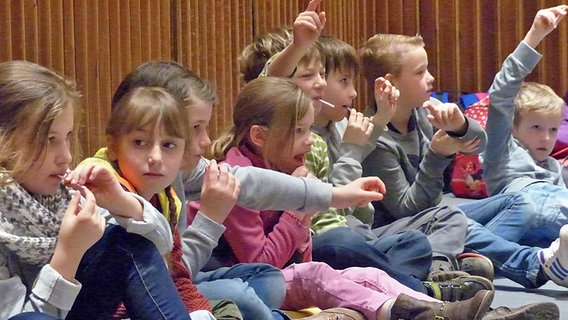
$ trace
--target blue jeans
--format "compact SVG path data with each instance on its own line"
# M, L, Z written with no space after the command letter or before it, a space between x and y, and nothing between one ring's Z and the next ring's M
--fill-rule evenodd
M27 312L15 316L8 319L9 320L58 320L58 318L55 318L49 315L39 312Z
M466 251L475 252L484 255L492 261L494 266L496 275L500 275L505 277L522 285L527 288L536 288L547 282L537 278L540 268L540 264L538 261L538 253L541 249L537 247L531 247L519 244L505 239L492 232L480 224L470 219L468 226L468 232L466 236Z
M523 193L529 196L534 203L537 214L538 213L526 235L522 240L522 244L547 247L556 239L558 238L560 229L563 225L568 224L568 188L558 186L545 182L531 184L522 189Z
M282 273L279 269L267 264L255 263L243 263L206 272L200 272L194 277L193 281L197 286L198 290L207 298L211 300L231 300L235 302L242 314L244 319L288 319L278 309L282 306L286 293L286 287Z
M492 232L507 240L519 243L531 228L533 223L537 216L535 207L530 197L525 194L518 192L498 194L487 198L463 204L457 206L465 213L467 217L479 223Z
M373 267L383 270L390 276L405 285L417 291L425 293L425 287L419 279L410 275L416 272L427 275L431 262L431 248L428 240L424 234L418 231L406 232L394 235L380 237L370 241L348 227L335 227L312 238L313 245L312 256L314 261L324 262L335 269L343 269L351 267ZM392 263L386 255L402 260L407 260L403 264L408 268L399 268L397 262ZM417 262L413 269L410 264L405 263L411 261Z
M131 318L138 319L191 319L176 289L162 257L152 242L140 235L129 233L121 226L113 225L108 225L102 238L86 252L79 266L76 278L82 284L82 288L71 310L66 319L110 319L121 301L123 302Z
M468 203L459 206L470 219L468 223L468 229L465 246L467 251L477 252L491 259L494 265L496 274L510 279L528 288L534 288L540 286L545 283L537 278L540 267L537 254L541 248L522 245L518 243L531 227L536 215L533 204L527 196L521 193L505 193Z

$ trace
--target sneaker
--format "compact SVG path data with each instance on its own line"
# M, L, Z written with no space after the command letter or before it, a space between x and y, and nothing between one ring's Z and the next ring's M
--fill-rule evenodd
M460 277L467 276L471 275L469 273L462 271L434 271L430 273L428 277L428 281L439 282L451 280Z
M494 280L494 268L493 264L490 259L482 255L474 253L463 253L459 255L458 254L457 258L460 270L476 276L480 276L492 281Z
M366 318L360 313L354 310L346 308L329 308L331 309L326 309L314 315L304 318L300 319L307 320L366 320Z
M516 308L501 307L488 311L482 319L485 320L522 320L526 319L545 320L559 320L559 308L555 303L549 302L542 302L530 304Z
M545 274L555 283L564 287L568 287L568 225L564 225L560 231L559 238L552 243L549 248L541 249L538 254L539 262Z
M432 258L432 259L430 271L432 273L438 271L455 271L456 269L450 260L446 257L439 256Z
M494 287L491 281L485 278L477 276L463 276L451 280L440 282L431 282L429 281L423 282L428 291L429 296L442 301L449 301L449 302L466 300L472 298L479 291L483 290L494 291Z

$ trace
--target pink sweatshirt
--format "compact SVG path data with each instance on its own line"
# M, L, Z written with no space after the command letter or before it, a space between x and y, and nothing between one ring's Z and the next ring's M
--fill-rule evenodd
M213 255L224 255L223 260L227 261L227 256L232 256L232 264L241 263L266 263L281 268L290 263L295 263L311 261L312 257L311 237L309 227L303 225L291 212L266 210L260 211L247 209L239 206L235 206L223 224L227 228L223 236L227 241L232 252L220 252L221 248L214 249ZM250 152L246 147L242 147L229 149L225 162L232 166L253 166L261 168L266 168L264 160ZM190 206L190 221L199 208L199 202L192 202Z

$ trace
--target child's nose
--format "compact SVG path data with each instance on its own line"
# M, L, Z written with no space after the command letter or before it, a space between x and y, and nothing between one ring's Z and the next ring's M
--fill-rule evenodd
M148 156L148 161L149 163L153 163L161 161L162 157L162 155L161 148L158 146L154 146L150 151L149 155Z

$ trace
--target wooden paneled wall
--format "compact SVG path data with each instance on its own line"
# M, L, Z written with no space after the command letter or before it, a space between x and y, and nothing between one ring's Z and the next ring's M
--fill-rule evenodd
M214 138L231 119L233 102L242 84L238 73L237 56L256 34L283 25L290 25L309 0L34 0L0 0L0 61L19 59L29 60L47 66L76 80L84 95L84 118L81 136L86 154L91 154L104 143L103 131L109 115L110 101L114 90L123 77L140 63L149 60L176 60L212 82L218 90L220 98L211 123L210 133ZM436 89L449 91L453 100L462 92L486 91L501 63L522 38L530 26L537 9L563 3L556 0L485 0L469 1L447 0L322 0L321 9L326 11L328 21L324 32L333 34L358 48L371 36L377 33L421 34L425 39L430 62L430 70L436 79ZM562 96L568 88L568 19L538 47L544 56L530 80L546 83ZM364 87L359 84L356 108L363 109L368 96Z

